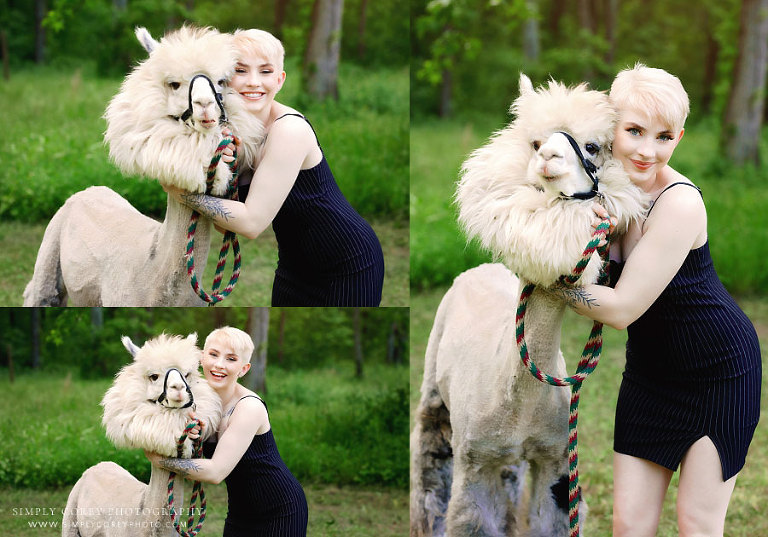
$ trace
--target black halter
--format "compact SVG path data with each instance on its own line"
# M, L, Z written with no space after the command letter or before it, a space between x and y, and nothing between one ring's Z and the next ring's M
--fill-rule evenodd
M175 119L185 122L191 117L193 112L192 95L192 91L195 80L202 77L207 81L215 97L216 103L219 107L221 111L219 119L219 123L223 123L227 121L226 113L224 108L222 94L216 91L216 89L211 79L206 74L196 74L191 80L189 84L188 95L188 108L183 112L181 116L171 116Z
M566 137L572 147L584 170L592 181L593 185L591 191L585 192L578 192L569 196L562 193L560 193L561 197L567 199L572 199L587 200L599 196L598 187L598 180L595 174L597 170L597 168L594 163L584 157L578 144L570 134L562 131L557 131Z
M163 391L157 400L149 400L157 404L162 404L163 401L167 399L167 380L169 375L171 371L176 371L180 375L182 379L185 384L187 393L189 397L188 403L183 406L178 408L187 408L194 405L194 398L190 387L179 370L175 368L169 368L166 372L163 387Z

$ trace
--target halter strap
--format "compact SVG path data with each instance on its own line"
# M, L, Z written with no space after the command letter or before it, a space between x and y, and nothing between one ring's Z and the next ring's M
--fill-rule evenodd
M219 119L219 123L223 123L227 121L227 117L223 103L222 94L216 91L216 89L211 79L206 75L201 73L194 76L190 81L188 91L188 108L183 112L181 116L171 116L172 118L186 122L191 116L193 112L192 95L192 91L195 80L202 77L207 81L221 112Z
M561 191L560 196L567 199L575 199L584 200L591 199L598 195L598 180L595 174L597 170L597 168L594 163L584 157L578 144L572 136L566 132L562 131L557 132L564 135L570 144L579 160L584 170L593 183L591 191L585 192L578 192L569 196L564 194Z
M168 377L171 371L176 371L181 377L186 387L186 390L189 397L188 403L183 406L178 408L187 408L194 405L194 397L190 387L179 370L175 368L169 368L166 372L164 379L163 386L163 391L157 399L155 400L150 399L149 401L157 404L161 404L167 397L167 383Z

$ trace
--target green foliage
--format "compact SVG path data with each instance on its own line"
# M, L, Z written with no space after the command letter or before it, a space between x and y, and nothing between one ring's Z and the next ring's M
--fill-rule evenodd
M279 448L287 465L303 484L319 483L377 485L407 488L408 477L407 373L405 369L379 366L373 381L361 383L332 369L289 372L277 369L270 376L271 392L267 400L270 411L270 419ZM149 479L149 465L141 450L116 450L106 438L101 425L100 401L110 384L108 380L73 381L71 376L23 375L13 384L7 383L7 370L0 370L1 381L0 402L3 408L15 409L0 416L0 433L4 440L5 457L0 458L0 485L37 488L72 485L87 468L103 460L113 460L144 482Z
M0 220L47 221L69 196L92 185L106 185L124 197L142 213L157 217L165 213L166 195L155 181L125 177L109 162L107 149L101 139L106 125L101 117L110 98L118 91L119 81L95 78L87 66L72 72L48 68L32 68L15 74L9 83L0 85L0 101L15 103L7 112L7 127L0 136L0 159L5 165L0 173ZM342 192L362 215L406 219L408 184L408 76L405 70L384 68L369 70L353 65L341 65L341 99L337 102L317 103L307 102L302 111L312 121ZM302 100L298 83L290 75L280 99L290 105ZM290 73L297 71L292 60L286 65Z
M491 132L504 124L496 118L480 116L476 122L450 121L429 121L414 123L411 130L412 165L411 214L411 285L414 290L449 284L460 272L489 260L491 256L479 250L474 244L467 245L463 233L457 228L455 209L451 204L460 166L472 150L484 144ZM768 201L768 193L764 186L768 180L768 169L737 168L718 157L718 122L710 120L688 125L684 138L672 158L671 165L702 188L707 209L710 246L715 266L720 278L733 294L768 293L768 267L764 260L768 258L768 214L764 209ZM764 133L762 146L765 152L768 139Z

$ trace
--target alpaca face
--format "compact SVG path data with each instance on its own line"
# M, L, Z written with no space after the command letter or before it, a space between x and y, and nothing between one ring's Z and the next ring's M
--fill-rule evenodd
M585 171L579 158L567 138L560 132L555 132L542 141L537 139L532 142L532 148L535 152L529 163L528 170L529 176L540 185L550 198L554 198L562 195L571 196L575 193L584 192L589 192L593 186L592 180ZM583 157L597 165L602 164L603 158L599 144L593 141L587 141L578 143ZM600 159L599 164L595 160Z
M173 409L187 408L194 404L194 398L188 381L192 381L192 375L196 372L189 370L181 370L175 367L171 367L164 370L160 369L151 369L146 373L147 379L147 400L152 401L166 408Z
M164 82L167 101L168 116L182 118L186 125L199 132L205 133L219 126L219 120L223 113L220 96L224 90L226 83L225 73L198 73L192 77L176 77L168 79ZM185 114L192 114L185 119ZM203 74L206 78L198 76ZM210 78L218 76L218 79Z

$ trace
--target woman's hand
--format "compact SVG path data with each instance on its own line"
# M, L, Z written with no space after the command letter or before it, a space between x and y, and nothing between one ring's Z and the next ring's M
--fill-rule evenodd
M610 226L608 232L599 243L597 247L602 247L606 245L608 241L608 237L612 235L618 223L617 218L610 216L608 212L601 204L594 202L592 208L596 216L592 223L592 226L594 230L607 218Z
M202 429L205 427L204 421L200 420L198 425L191 429L187 436L193 441L199 439L202 433ZM196 418L195 412L191 409L188 413L189 420L188 424L194 422Z
M235 142L228 144L222 153L222 159L225 163L229 164L235 160L235 150L239 149L240 141L237 137L235 137L230 129L225 127L222 131L223 136L230 136L234 138Z

